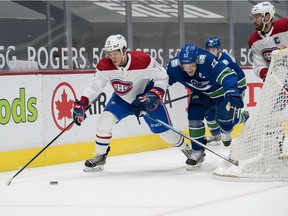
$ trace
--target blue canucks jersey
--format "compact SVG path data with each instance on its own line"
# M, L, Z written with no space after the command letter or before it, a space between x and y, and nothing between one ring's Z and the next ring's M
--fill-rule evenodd
M231 69L211 53L201 48L197 48L199 52L197 59L197 68L196 72L193 76L189 76L182 68L179 62L179 58L176 57L169 61L168 65L166 67L167 72L169 76L169 85L173 85L174 83L179 82L188 88L194 91L199 91L203 93L213 99L217 99L222 98L227 90L233 90L238 89L238 77L235 71Z
M236 72L238 77L238 88L241 94L247 87L246 86L246 77L244 72L243 71L236 62L234 58L225 52L221 51L218 57L220 61L221 61L225 64L230 68Z

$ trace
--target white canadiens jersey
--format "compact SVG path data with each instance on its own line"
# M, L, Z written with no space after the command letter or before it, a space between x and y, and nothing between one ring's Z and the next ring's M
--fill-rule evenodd
M144 91L148 83L153 79L154 87L158 87L166 91L168 84L168 76L166 70L155 60L151 57L145 53L141 51L133 51L127 53L128 57L128 61L125 67L116 67L109 58L104 58L100 60L96 67L96 72L94 77L89 83L83 94L85 96L89 99L90 102L97 98L104 88L109 81L114 90L114 92L118 95L124 100L129 103L133 102L138 94L143 94Z
M253 52L253 69L257 76L260 77L260 72L264 69L268 69L271 59L271 52L274 50L281 48L287 48L288 46L288 18L280 18L280 19L273 22L271 30L268 33L264 34L259 31L254 32L250 37L249 41L248 43Z

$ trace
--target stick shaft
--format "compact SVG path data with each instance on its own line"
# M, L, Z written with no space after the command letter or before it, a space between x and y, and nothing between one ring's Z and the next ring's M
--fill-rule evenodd
M190 140L191 141L195 142L195 143L203 148L204 148L214 154L231 163L237 166L239 165L239 162L234 160L219 153L208 147L202 143L194 139L193 139L189 136L183 133L177 129L162 121L158 119L151 117L147 112L143 111L142 110L142 114L146 116L148 118L158 123L159 123L165 127L172 130L173 131L186 138Z
M43 152L57 139L70 127L74 124L74 121L73 121L62 131L52 140L40 151L28 162L10 179L9 180L7 183L7 185L10 185L13 179L19 174L31 163Z
M11 178L8 180L6 184L9 185L10 185L14 178L18 175L31 163L43 152L56 140L69 128L74 124L74 121L71 122L71 123L52 140L43 148L28 162ZM87 106L86 110L90 109L91 105L91 104Z
M167 104L178 101L179 100L186 98L192 95L193 94L187 94L189 95L185 95L171 100L163 102L165 103L163 104Z

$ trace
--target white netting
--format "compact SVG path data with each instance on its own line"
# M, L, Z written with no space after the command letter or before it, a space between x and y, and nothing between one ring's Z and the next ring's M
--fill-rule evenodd
M231 145L230 156L233 159L239 161L239 166L235 166L227 161L223 162L222 166L216 169L213 174L215 177L227 180L264 181L288 181L288 49L272 51L272 59L264 86L259 100L254 111L247 122L243 130L237 139L234 139Z

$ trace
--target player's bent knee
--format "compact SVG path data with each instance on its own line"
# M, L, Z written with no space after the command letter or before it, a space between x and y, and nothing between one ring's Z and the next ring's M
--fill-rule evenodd
M171 144L175 146L177 146L182 143L182 141L183 137L171 130L167 130L167 131L160 133L161 138L166 142Z
M104 111L101 115L97 123L97 134L102 135L110 135L114 124L116 124L118 120L117 119L115 115L108 111Z

